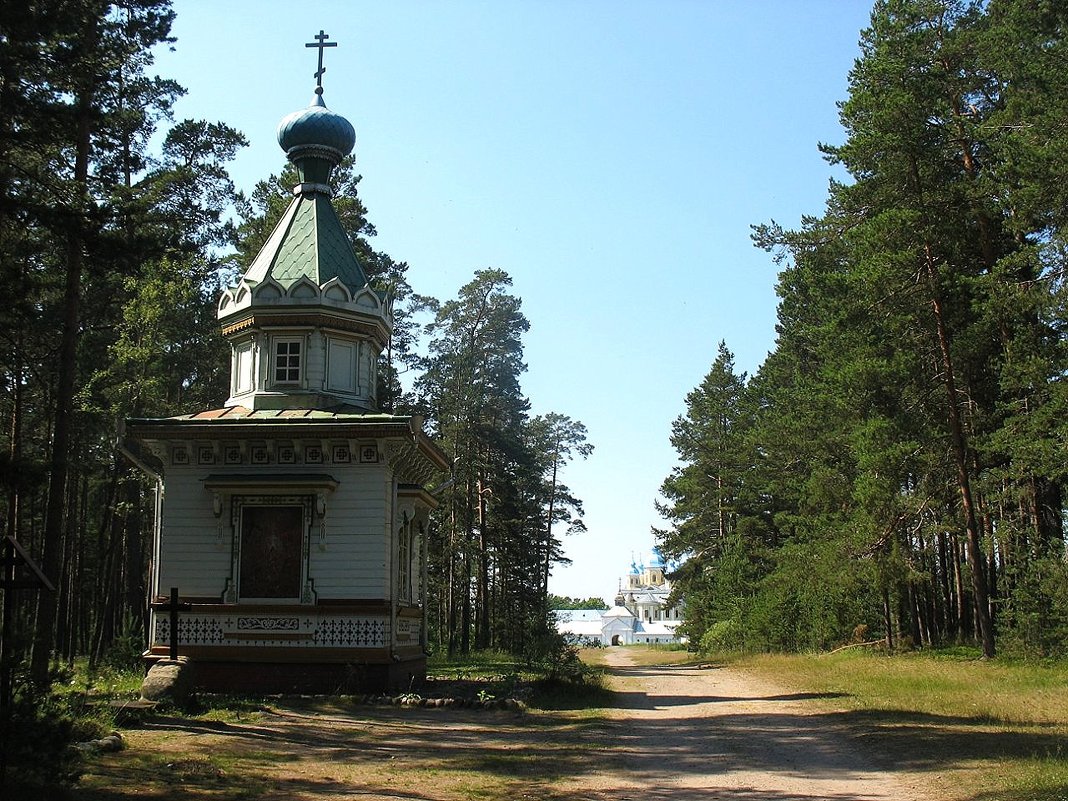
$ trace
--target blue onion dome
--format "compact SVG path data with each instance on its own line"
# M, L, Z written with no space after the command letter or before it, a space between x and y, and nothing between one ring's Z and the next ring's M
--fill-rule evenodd
M284 117L279 124L277 132L278 142L291 161L295 161L305 155L331 160L336 164L353 150L355 143L355 131L351 123L342 116L331 111L325 106L319 86L311 105Z

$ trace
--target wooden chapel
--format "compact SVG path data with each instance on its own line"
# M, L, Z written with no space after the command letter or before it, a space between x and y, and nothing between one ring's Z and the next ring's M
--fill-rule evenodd
M300 175L292 202L248 270L218 301L218 319L231 348L230 395L221 408L165 419L126 420L123 449L158 485L149 596L158 606L176 586L184 609L177 621L179 652L193 663L196 684L203 689L320 692L407 687L426 674L426 623L423 596L426 579L426 525L435 502L425 486L449 465L446 456L423 431L420 418L381 413L376 402L377 362L392 332L392 297L369 284L331 203L330 172L355 145L353 125L324 105L321 80L325 34L320 33L318 83L311 105L282 119L277 140ZM167 656L173 635L168 613L152 611L146 660L150 663Z

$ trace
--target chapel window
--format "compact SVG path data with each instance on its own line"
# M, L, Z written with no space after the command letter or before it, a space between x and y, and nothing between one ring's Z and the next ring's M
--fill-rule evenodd
M400 530L398 554L398 593L400 601L411 601L411 544L412 526L410 521L405 521Z
M238 394L252 391L255 387L254 372L254 346L251 340L235 346L233 361L233 391Z
M281 339L275 341L275 349L274 378L276 384L298 384L301 379L302 342L297 339Z

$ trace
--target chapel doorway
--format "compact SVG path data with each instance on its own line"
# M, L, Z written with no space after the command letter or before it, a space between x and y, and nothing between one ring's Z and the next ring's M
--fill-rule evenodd
M611 645L613 646L617 646L621 644L620 641L620 636L618 635L614 635L612 636Z
M299 506L266 505L262 506L249 505L242 508L241 525L239 587L242 600L299 599L301 588L302 547L304 508Z

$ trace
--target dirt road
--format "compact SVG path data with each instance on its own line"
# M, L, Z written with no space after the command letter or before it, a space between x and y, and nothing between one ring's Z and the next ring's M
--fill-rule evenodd
M786 693L733 670L692 666L634 666L630 649L612 648L604 653L619 703L614 709L549 713L360 706L345 698L281 699L250 713L247 719L157 718L125 733L129 749L94 760L74 797L80 801L231 801L254 798L263 801L465 801L472 798L513 801L911 801L930 798L915 776L894 773L871 759L858 740L866 734L840 715L828 714L826 699Z
M612 687L620 693L622 707L612 711L613 724L604 734L624 749L607 760L606 769L585 774L570 787L576 798L657 801L812 801L823 798L838 801L907 801L930 797L919 788L920 778L881 769L855 740L856 732L833 728L813 707L816 696L785 693L736 671L688 666L635 667L626 648L609 649L605 661L612 669Z

